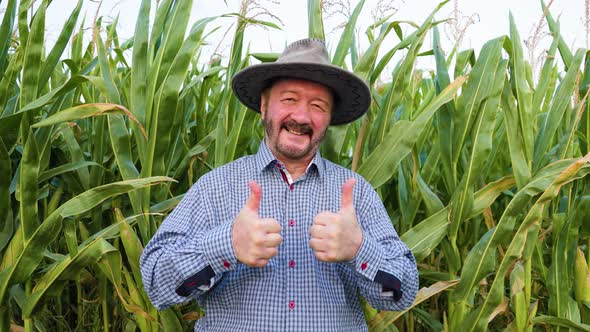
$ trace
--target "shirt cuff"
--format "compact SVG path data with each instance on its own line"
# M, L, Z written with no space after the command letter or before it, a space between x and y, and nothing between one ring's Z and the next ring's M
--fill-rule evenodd
M365 234L363 234L363 241L357 253L353 259L346 263L354 269L354 270L370 280L373 281L382 263L383 256L381 253L381 249L379 245Z
M213 229L206 234L205 235L202 242L205 259L211 267L216 275L220 275L235 268L238 262L232 244L232 230L233 222L227 222Z
M187 279L176 289L176 293L180 296L186 297L190 295L195 288L200 290L204 292L209 290L215 282L215 276L213 270L208 264L207 266L194 275Z

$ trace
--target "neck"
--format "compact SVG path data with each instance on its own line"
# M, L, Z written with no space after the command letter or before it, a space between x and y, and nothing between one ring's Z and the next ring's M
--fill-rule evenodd
M271 152L278 161L283 164L291 176L294 181L302 175L303 175L317 152L317 150L312 153L308 156L296 159L289 158L281 154L277 151L274 151L274 148L269 145L265 143Z

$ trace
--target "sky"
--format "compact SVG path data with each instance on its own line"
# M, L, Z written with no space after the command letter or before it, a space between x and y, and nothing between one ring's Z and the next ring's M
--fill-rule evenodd
M461 28L467 25L460 49L473 48L477 52L486 41L509 33L509 12L513 15L523 42L532 37L535 26L541 21L542 11L540 0L496 0L490 1L458 0L447 3L436 15L436 19L441 20L455 17L454 6L458 8L458 21ZM252 27L245 32L245 40L250 46L251 52L280 52L290 42L307 37L307 0L249 0L255 2L280 20L263 14L256 18L273 22L280 26L281 30ZM364 31L380 16L377 9L390 7L395 9L384 12L388 14L395 13L390 20L411 21L420 24L424 21L439 2L434 0L366 0L361 16L358 22L358 37L361 49L366 49L369 43ZM569 46L574 48L587 47L587 35L584 26L585 0L554 0L550 7L553 18L560 18L562 35ZM99 12L107 20L120 15L117 30L122 39L132 37L140 0L103 0ZM209 24L209 29L220 27L218 31L207 38L209 57L215 51L227 59L234 30L231 26L236 18L219 18ZM56 39L66 18L73 9L77 1L71 0L54 0L48 9L46 25L46 39L49 44ZM191 15L191 23L201 18L239 11L241 1L233 0L194 0ZM334 48L343 30L337 28L346 22L346 17L338 12L328 17L324 17L324 23L328 48ZM453 45L452 29L450 24L441 24L442 46L448 53ZM98 8L98 1L85 0L82 13L87 15L86 24L89 28ZM532 56L542 56L543 51L548 48L551 40L547 34L548 28L544 25L540 40ZM349 6L343 11L352 11L358 2L354 0L324 0L328 2L338 2ZM385 52L399 42L393 32L383 47ZM430 35L422 48L427 50L432 44ZM418 65L432 68L432 64L427 59ZM403 29L407 33L414 29L405 24ZM0 7L0 16L5 6L4 2ZM527 57L529 50L523 45ZM261 13L255 9L252 13Z

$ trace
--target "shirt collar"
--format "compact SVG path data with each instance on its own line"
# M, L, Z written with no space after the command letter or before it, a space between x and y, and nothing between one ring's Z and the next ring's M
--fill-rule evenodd
M257 152L255 156L255 161L257 170L261 171L265 169L270 166L274 166L278 161L272 153L268 147L264 139L263 139ZM308 166L306 172L310 170L314 164L318 172L321 177L325 170L325 162L321 156L318 148L318 150Z

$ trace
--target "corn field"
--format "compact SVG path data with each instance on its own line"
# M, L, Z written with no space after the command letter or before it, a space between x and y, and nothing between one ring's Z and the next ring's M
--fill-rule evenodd
M373 24L361 35L354 34L364 0L358 2L336 45L331 45L333 64L351 69L371 86L374 100L367 115L355 123L330 129L321 148L322 156L362 174L380 194L397 231L413 252L419 264L421 290L413 306L405 312L384 312L364 306L369 331L590 331L590 116L587 102L590 80L590 55L586 49L571 50L549 10L544 14L553 39L535 80L512 16L508 35L489 40L478 54L472 49L455 49L446 56L439 41L441 21L434 19L444 1L423 22L415 23L385 18ZM238 102L228 85L233 74L252 63L276 60L278 53L251 54L244 42L244 32L255 24L277 29L276 23L248 18L245 12L231 14L235 21L228 61L201 62L201 52L217 17L203 18L188 27L192 0L141 0L133 38L123 41L117 36L117 20L106 25L99 16L91 42L84 43L80 0L50 49L45 39L46 9L59 1L7 0L0 31L0 331L189 331L204 312L192 302L158 312L147 299L139 271L139 255L162 221L197 179L215 167L256 152L264 133L259 117ZM309 37L324 38L321 0L308 0ZM418 56L434 58L435 66L431 71L415 70ZM360 51L357 38L364 38L369 47ZM398 42L384 42L389 35Z

